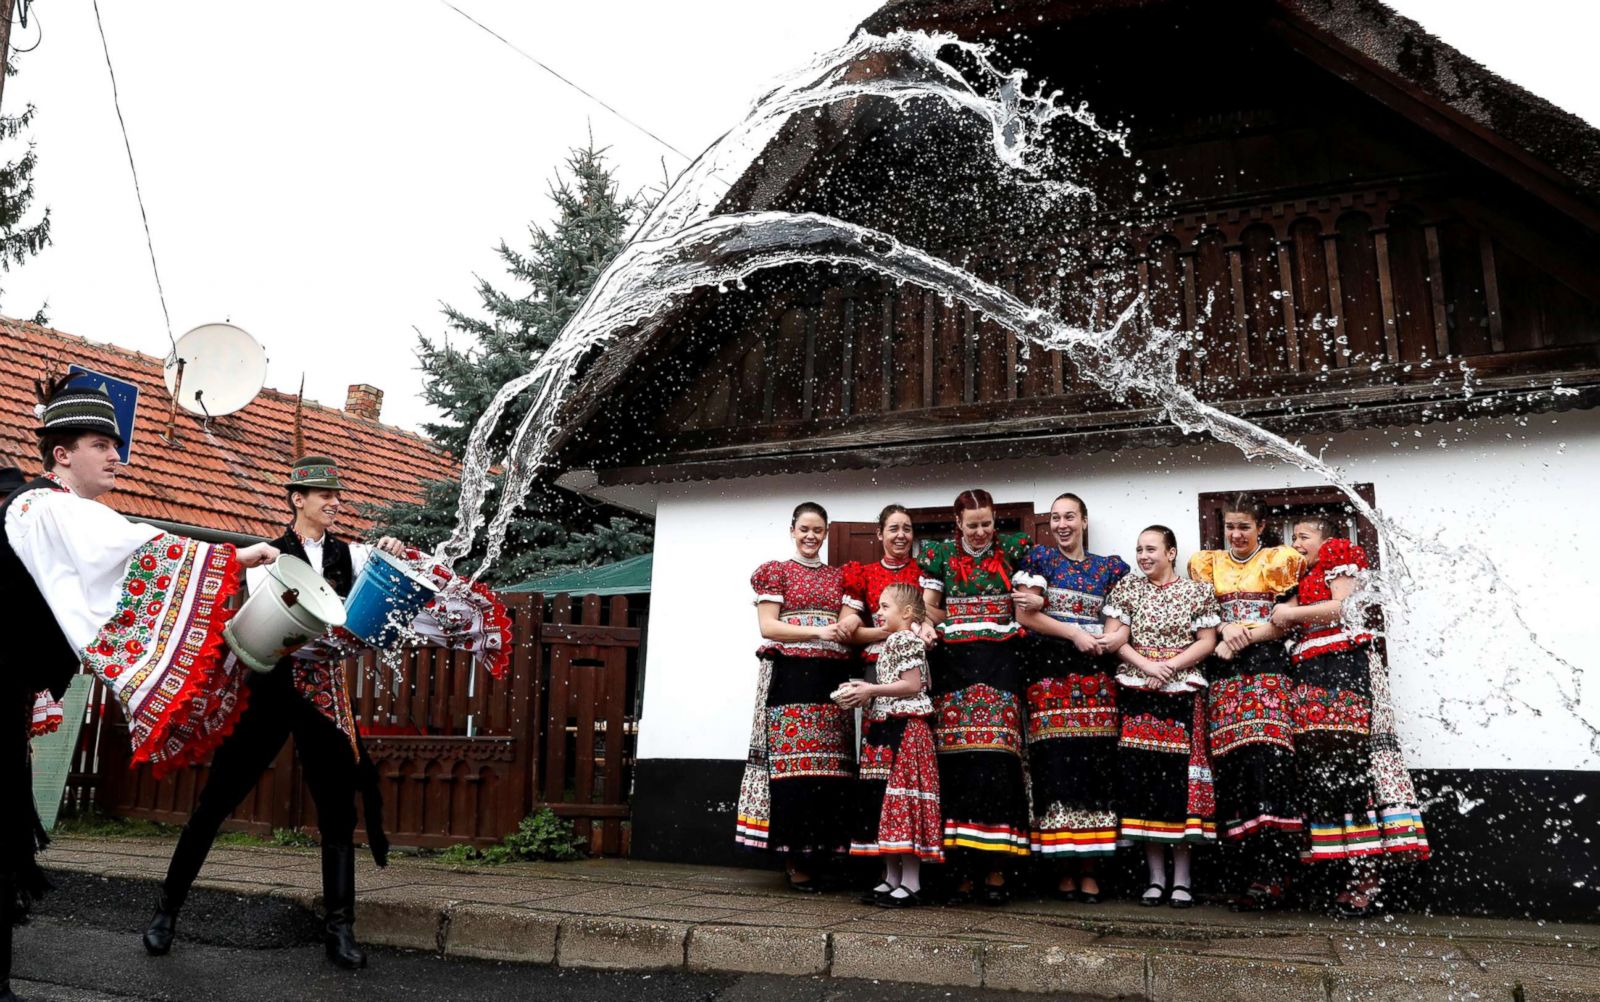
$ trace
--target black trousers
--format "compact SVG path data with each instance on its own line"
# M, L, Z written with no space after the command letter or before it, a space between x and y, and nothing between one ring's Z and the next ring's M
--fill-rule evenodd
M252 675L247 706L235 727L218 748L196 808L182 832L162 888L169 906L180 907L202 866L223 821L240 804L278 755L291 733L314 802L324 849L352 847L360 766L347 737L294 690L289 664L279 664L271 673Z

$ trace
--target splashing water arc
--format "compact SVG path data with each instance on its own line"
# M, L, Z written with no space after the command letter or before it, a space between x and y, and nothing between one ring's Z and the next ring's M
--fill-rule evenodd
M1048 168L1059 165L1044 142L1051 123L1073 124L1117 154L1127 157L1126 134L1100 125L1089 111L1027 86L1024 72L997 69L987 48L946 34L901 31L882 37L863 33L785 80L756 102L747 118L706 150L671 186L608 268L533 370L502 386L468 439L457 527L438 555L449 566L466 556L483 527L489 469L502 458L489 454L489 439L513 399L531 390L531 404L504 459L505 490L488 528L484 572L500 555L512 517L550 455L559 416L583 360L628 329L643 337L695 290L736 284L759 271L799 264L846 265L930 290L970 307L1036 348L1063 352L1081 374L1123 401L1134 398L1186 433L1204 433L1239 450L1249 459L1272 457L1334 484L1378 531L1384 570L1371 574L1345 605L1346 622L1361 622L1380 604L1392 623L1404 613L1406 600L1443 565L1458 580L1475 580L1502 598L1491 611L1452 593L1452 627L1475 617L1513 620L1541 658L1506 658L1493 697L1503 710L1540 713L1519 691L1537 661L1546 663L1544 677L1600 755L1600 727L1582 714L1582 672L1535 641L1512 588L1486 553L1419 538L1369 505L1339 469L1281 436L1200 400L1177 376L1178 356L1199 338L1156 317L1143 290L1131 294L1111 325L1099 330L1073 326L962 269L869 227L814 213L715 211L734 179L742 176L791 116L864 97L897 103L929 98L987 125L998 168L1051 199L1094 198L1088 188L1050 176ZM1466 709L1446 694L1433 709L1410 707L1453 729ZM1428 575L1413 573L1420 560L1428 565ZM943 52L969 66L966 75Z

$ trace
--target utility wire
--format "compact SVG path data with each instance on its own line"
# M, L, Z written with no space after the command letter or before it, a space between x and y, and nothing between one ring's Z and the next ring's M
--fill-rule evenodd
M121 108L117 85L101 16L98 0L94 0L93 6L111 85L114 106L124 142L147 244L153 275L165 321L173 358L177 358L177 348L158 267L153 241L127 129Z
M691 157L645 127L629 118L614 107L555 70L447 0L440 0L444 5L565 84L607 110L624 122L686 160L693 160Z

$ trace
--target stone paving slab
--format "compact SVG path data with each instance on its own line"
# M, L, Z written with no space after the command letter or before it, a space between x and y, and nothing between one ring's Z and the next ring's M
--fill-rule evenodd
M927 907L894 912L860 904L853 894L795 896L774 872L611 860L466 868L400 855L382 870L363 855L358 863L358 936L375 944L497 961L613 969L681 969L789 976L829 976L1160 1002L1444 1000L1600 1002L1600 926L1441 916L1401 916L1354 924L1306 914L1241 915L1202 906L1179 914L1117 901L1094 906L1020 899L1004 909ZM214 851L198 885L227 895L275 897L309 912L319 906L320 878L315 849L231 846ZM69 836L58 839L42 859L49 868L129 883L129 893L151 893L163 875L173 844L166 839L95 840Z

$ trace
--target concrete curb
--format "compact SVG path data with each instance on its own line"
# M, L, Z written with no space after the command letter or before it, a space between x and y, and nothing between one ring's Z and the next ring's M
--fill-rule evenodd
M453 957L578 968L635 971L685 969L697 972L861 979L1156 1002L1320 1002L1478 999L1484 1002L1519 1002L1522 998L1600 1002L1600 989L1591 978L1600 968L1580 967L1563 974L1553 965L1536 965L1528 972L1545 971L1521 993L1503 967L1492 971L1468 962L1456 973L1408 971L1402 967L1341 966L1335 961L1261 959L1192 952L1153 939L1147 944L1039 943L940 935L936 926L910 934L783 926L740 925L542 911L537 908L428 898L407 887L376 890L358 899L356 931L362 942ZM262 899L316 916L320 895L301 889L212 881L199 884L217 893ZM119 893L153 895L155 882L142 873L101 874Z

